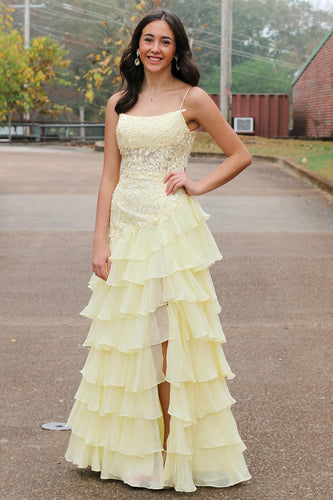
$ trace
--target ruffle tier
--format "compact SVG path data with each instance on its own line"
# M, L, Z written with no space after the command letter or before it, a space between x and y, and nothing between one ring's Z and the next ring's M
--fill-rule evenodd
M81 314L93 319L85 344L90 348L82 373L82 377L67 424L73 428L65 458L81 467L91 466L92 470L101 471L101 479L119 479L133 486L157 489L170 486L179 491L195 491L198 485L226 487L251 478L242 455L246 448L240 437L231 410L234 400L228 390L226 379L234 376L225 358L221 345L225 339L218 316L220 309L208 267L222 257L205 222L208 217L195 199L187 196L168 218L159 223L126 233L111 242L111 270L106 282L93 275L89 284L92 291L91 299ZM169 413L171 417L165 466L162 461L163 419L157 385L166 380L170 382ZM163 361L161 344L168 339L166 374L162 371Z

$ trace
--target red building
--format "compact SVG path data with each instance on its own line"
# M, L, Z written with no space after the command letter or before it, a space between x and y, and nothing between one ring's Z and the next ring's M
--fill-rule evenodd
M293 105L294 135L315 138L333 138L333 26L332 28L313 53L293 82Z
M279 137L288 137L289 113L289 94L232 94L232 103L231 107L232 125L237 132L241 134L247 134L251 133L258 136L270 138ZM212 98L219 108L220 106L220 94L211 94Z

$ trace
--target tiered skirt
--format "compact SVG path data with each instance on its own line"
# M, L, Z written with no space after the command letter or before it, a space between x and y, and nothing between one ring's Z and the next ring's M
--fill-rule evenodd
M208 216L202 209L196 199L186 196L169 217L159 223L127 232L112 242L111 253L112 266L106 282L93 275L89 284L93 294L82 314L92 319L91 327L84 345L91 347L82 371L82 377L67 424L73 428L65 458L82 468L90 467L99 472L102 479L118 479L133 486L154 489L173 487L178 491L195 491L197 486L227 487L251 478L242 454L246 448L239 435L231 409L234 400L229 392L226 381L234 376L225 358L221 345L225 339L218 316L220 309L208 267L222 257L205 222ZM167 456L164 466L162 457L163 419L157 385L166 380L170 383L170 431L167 443ZM168 340L166 372L162 370L163 362L161 343Z

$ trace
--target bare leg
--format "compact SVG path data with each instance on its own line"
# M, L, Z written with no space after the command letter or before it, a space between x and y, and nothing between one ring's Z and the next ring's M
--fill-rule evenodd
M163 447L166 451L167 445L167 439L169 434L170 426L170 416L168 412L170 397L170 382L165 381L158 385L158 392L163 414L164 424L164 438ZM163 371L166 375L166 356L167 352L168 340L162 343L163 367Z

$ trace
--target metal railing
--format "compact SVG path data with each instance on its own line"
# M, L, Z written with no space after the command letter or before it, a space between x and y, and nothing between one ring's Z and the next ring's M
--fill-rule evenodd
M77 141L104 140L104 123L97 124L95 123L56 123L52 124L30 123L15 123L11 125L11 135L13 140L35 140L36 142L57 141ZM5 124L0 124L0 140L8 140L9 136L9 127Z

